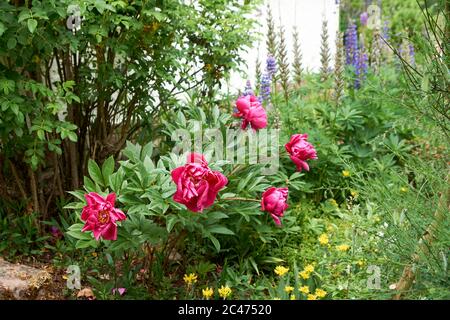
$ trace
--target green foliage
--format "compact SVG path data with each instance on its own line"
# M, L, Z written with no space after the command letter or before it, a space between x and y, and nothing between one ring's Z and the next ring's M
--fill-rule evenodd
M238 1L201 0L194 6L179 0L159 1L137 1L133 2L104 0L72 1L41 0L21 2L1 1L0 9L0 155L19 168L30 166L35 172L18 170L17 185L30 179L30 187L23 188L21 198L33 197L34 210L46 215L48 206L35 190L43 189L46 197L64 197L63 189L79 187L81 178L88 170L87 159L92 158L101 162L109 156L119 153L129 138L140 135L149 140L157 139L161 123L158 119L173 106L181 94L196 87L207 101L212 92L241 61L241 52L250 46L252 38L248 38L248 31L256 21L240 18L253 10L256 2L242 4ZM81 25L72 31L67 28L67 21L77 15L82 16ZM43 172L51 172L56 179L48 184L42 177ZM248 41L242 41L245 35Z

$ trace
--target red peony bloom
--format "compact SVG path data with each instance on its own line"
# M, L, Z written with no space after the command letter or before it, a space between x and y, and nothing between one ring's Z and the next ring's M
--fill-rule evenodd
M121 221L126 219L125 215L121 210L114 208L116 198L116 194L112 193L107 196L106 199L94 192L90 192L89 194L84 194L88 204L82 209L81 219L86 222L82 230L83 232L88 231L92 231L96 240L97 240L101 237L106 240L117 240L117 226L116 221Z
M203 155L195 153L190 153L187 158L187 162L184 166L174 169L171 173L173 182L177 185L177 190L173 197L174 201L185 205L190 210L194 212L201 212L206 208L211 206L214 202L218 193L228 182L227 178L221 173L217 171L212 171L209 167Z
M271 187L265 191L262 195L261 204L261 209L270 213L274 221L277 225L281 225L281 220L280 218L284 216L284 212L288 207L287 201L288 193L288 188L279 188Z
M305 134L295 134L291 136L290 142L285 145L286 150L290 155L291 160L294 162L297 167L297 170L301 172L303 168L304 169L309 172L309 166L306 160L313 159L317 159L317 153L315 149L312 144L307 141L309 135Z
M261 129L267 127L267 117L266 110L262 106L258 99L253 95L249 95L247 96L243 96L237 99L236 103L237 111L233 116L237 117L241 117L243 120L241 128L246 129L249 123L253 129Z

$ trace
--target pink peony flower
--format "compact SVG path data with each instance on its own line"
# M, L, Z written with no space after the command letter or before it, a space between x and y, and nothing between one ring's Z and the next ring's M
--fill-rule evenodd
M291 160L294 162L297 167L297 170L301 172L303 168L304 169L309 172L309 166L306 160L311 159L317 159L317 154L315 148L308 141L307 143L308 135L306 134L295 134L291 136L290 142L285 145L286 150L290 155Z
M284 212L288 207L287 201L288 193L288 188L279 188L271 187L265 191L262 195L261 204L261 210L266 211L270 213L274 221L277 225L281 225L281 220L280 218L284 216Z
M236 103L237 111L233 116L243 118L241 129L246 129L249 123L254 130L265 128L267 125L267 115L265 110L262 106L258 99L253 95L249 95L247 96L243 96L237 99Z
M187 162L184 166L174 169L171 173L173 182L177 185L177 190L173 197L174 201L185 205L190 210L194 212L201 212L206 208L211 206L214 202L218 193L228 182L227 178L221 173L217 171L212 171L209 167L203 155L195 153L190 153L187 158Z
M117 240L117 226L116 221L121 221L126 219L125 215L121 210L114 208L116 198L116 194L112 193L107 196L106 199L94 192L90 192L89 194L84 194L88 204L83 208L82 212L81 219L86 222L82 230L83 232L88 231L92 231L96 240L97 240L101 237L106 240Z

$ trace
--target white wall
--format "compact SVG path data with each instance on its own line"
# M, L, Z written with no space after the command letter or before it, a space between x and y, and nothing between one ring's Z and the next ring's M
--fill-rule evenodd
M259 56L262 66L265 66L265 60L267 55L265 42L267 31L266 16L267 18L267 3L269 2L272 9L272 13L277 29L280 22L280 17L285 30L285 35L287 46L289 62L292 62L292 42L293 44L292 34L293 26L297 26L301 48L303 56L302 64L304 69L311 71L318 71L320 64L320 39L323 17L328 21L329 45L333 57L335 50L335 38L339 23L339 9L338 0L267 0L254 15L260 22L261 26L258 31L263 34L259 43L255 44L255 47L242 57L247 61L247 66L242 66L247 76L234 73L231 78L229 85L231 91L242 89L245 85L246 79L250 79L253 86L255 73L256 58Z

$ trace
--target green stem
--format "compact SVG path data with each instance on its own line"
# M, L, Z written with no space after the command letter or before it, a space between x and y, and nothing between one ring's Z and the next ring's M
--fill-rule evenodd
M260 200L247 198L237 197L231 197L229 198L223 198L220 200L230 200L243 201L258 202L259 204Z

